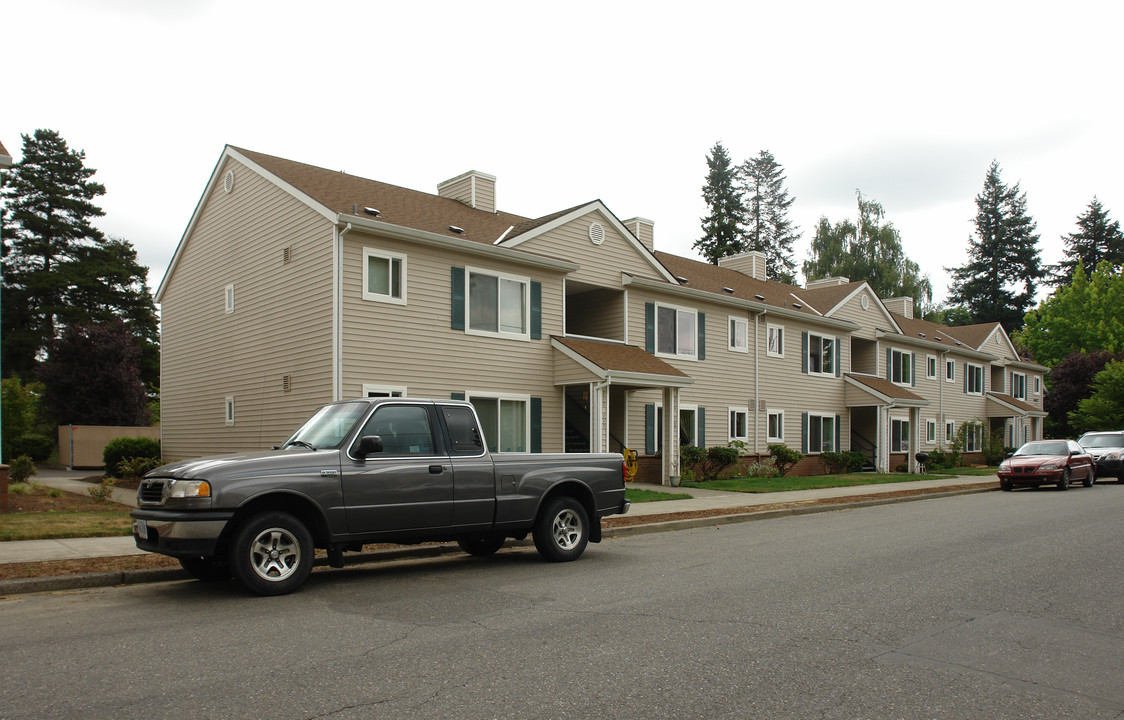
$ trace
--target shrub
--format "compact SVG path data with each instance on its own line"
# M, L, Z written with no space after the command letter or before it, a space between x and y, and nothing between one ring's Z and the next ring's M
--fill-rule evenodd
M55 440L45 435L36 433L30 433L14 438L10 443L12 455L17 457L23 455L29 456L34 461L43 461L49 459L55 450Z
M136 457L123 460L118 464L118 471L117 476L128 480L134 480L142 477L149 471L160 465L160 460L146 457Z
M929 471L936 471L947 470L956 466L952 464L951 453L947 453L941 450L935 449L929 452L929 460L925 467Z
M22 483L26 481L33 475L38 474L30 457L26 455L22 455L12 460L9 466L9 479L16 483Z
M24 482L10 484L8 490L10 495L24 495L29 494L33 491L33 487L30 483Z
M103 451L103 461L108 475L117 476L121 462L138 458L148 458L159 461L161 455L159 442L150 438L118 437L107 443Z
M804 457L799 451L791 449L782 444L771 444L767 447L778 475L782 477Z
M829 474L841 473L846 469L847 465L842 453L833 451L827 451L819 453L818 460Z
M863 452L851 450L853 451L845 451L841 453L848 472L857 472L862 469L867 459Z
M680 452L682 469L681 474L683 481L689 482L693 481L705 482L717 479L722 472L738 461L740 454L738 448L729 446L715 446L705 449L695 446L683 446Z
M777 477L777 471L771 458L760 462L749 463L744 470L746 477L762 478Z
M100 503L105 502L112 497L112 493L115 486L115 482L112 478L106 477L99 484L89 488L88 492L94 502Z

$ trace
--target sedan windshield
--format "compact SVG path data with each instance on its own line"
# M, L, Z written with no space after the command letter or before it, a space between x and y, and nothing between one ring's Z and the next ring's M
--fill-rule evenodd
M1066 441L1048 441L1046 442L1033 442L1025 444L1015 452L1015 456L1052 455L1068 455L1068 447Z
M334 449L339 447L342 442L369 407L368 403L351 402L328 405L317 411L283 446L298 445L315 449Z
M1084 447L1091 448L1124 447L1124 433L1113 433L1109 434L1089 435L1084 436L1077 442Z

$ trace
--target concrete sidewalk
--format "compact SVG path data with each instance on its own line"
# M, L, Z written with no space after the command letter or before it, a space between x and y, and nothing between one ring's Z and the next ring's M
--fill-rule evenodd
M908 490L936 493L971 485L969 492L998 489L998 480L993 476L960 476L952 478L834 488L755 494L641 484L631 484L630 488L691 495L690 499L640 503L633 503L627 517L707 512L726 513L735 508L751 514L755 507L782 503L803 502L841 498L863 498ZM17 563L134 555L146 552L137 549L131 536L120 537L0 542L0 563ZM81 480L98 473L90 471L41 470L32 482L78 494L86 494L92 485ZM136 491L115 489L113 500L121 504L136 507Z

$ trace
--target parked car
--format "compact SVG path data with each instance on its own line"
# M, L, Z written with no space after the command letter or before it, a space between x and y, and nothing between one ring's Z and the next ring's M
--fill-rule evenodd
M1096 482L1096 467L1091 456L1077 442L1070 440L1044 440L1025 443L1010 457L1001 462L998 471L1001 487L1005 491L1012 490L1017 485L1039 486L1045 484L1055 484L1060 491L1068 489L1071 481L1080 479L1085 487L1090 487Z
M1076 442L1093 456L1098 478L1115 477L1118 483L1124 483L1124 470L1121 459L1124 454L1124 431L1105 431L1101 432L1087 432Z
M341 402L324 406L283 445L273 451L204 458L167 465L147 473L138 491L138 509L133 511L135 544L141 549L177 557L186 571L199 579L216 580L233 576L251 591L268 596L292 592L308 577L314 562L314 548L325 548L330 566L343 567L343 551L358 551L365 543L414 543L433 540L455 540L471 555L491 555L509 538L532 536L540 555L551 561L571 561L581 556L588 542L601 542L601 517L628 512L631 503L625 497L623 457L619 454L489 453L474 407L465 401L381 398Z

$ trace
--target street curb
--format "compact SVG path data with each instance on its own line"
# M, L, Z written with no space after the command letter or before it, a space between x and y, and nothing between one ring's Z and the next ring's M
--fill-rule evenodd
M981 486L950 491L939 491L908 496L837 503L827 503L772 510L739 512L602 529L604 539L617 538L706 527L711 527L785 517L852 509L996 491L998 487ZM133 570L0 580L0 597L25 594L183 580L192 579L180 568L149 568ZM429 558L462 552L456 543L441 543L416 546L412 546L348 555L345 566L350 566L407 559ZM517 542L509 542L505 547L525 547L533 545L529 539ZM318 557L314 565L318 567L328 565L327 557Z

